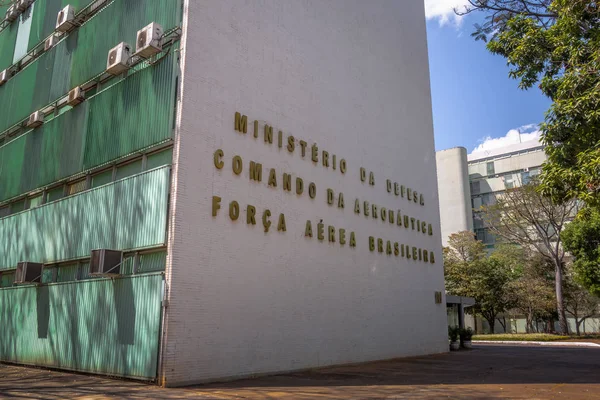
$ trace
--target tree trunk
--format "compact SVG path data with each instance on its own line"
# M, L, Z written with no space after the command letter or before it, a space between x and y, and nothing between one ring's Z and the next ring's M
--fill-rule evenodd
M563 293L563 277L562 264L559 260L555 260L555 287L556 293L557 309L559 320L559 334L569 334L567 320L565 312Z
M583 321L583 319L579 320L576 317L575 319L576 331L576 335L579 336L580 336L580 325Z
M489 319L487 317L486 319L488 322L490 329L490 334L494 334L495 332L495 317L493 317Z
M501 326L503 327L504 333L506 333L506 320L504 316L503 319L497 318L499 319L497 319Z

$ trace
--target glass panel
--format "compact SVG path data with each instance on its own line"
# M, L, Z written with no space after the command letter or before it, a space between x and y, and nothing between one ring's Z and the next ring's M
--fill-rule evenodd
M42 271L42 275L41 280L42 283L50 283L54 282L55 273L56 271L56 267L44 267Z
M77 280L78 275L79 265L77 264L72 264L68 265L60 266L57 271L57 282L64 282L73 281Z
M471 193L474 194L479 194L480 192L480 181L474 181L470 183L471 189Z
M92 176L91 181L91 187L94 188L112 182L113 169L109 169L109 170L104 171Z
M41 194L34 197L31 197L29 200L29 208L34 208L39 206L43 204L43 194Z
M47 191L47 202L49 202L57 200L64 197L64 188L61 184L61 186L56 187Z
M494 175L495 173L495 171L494 162L488 162L487 165L487 175Z
M72 195L80 192L86 190L86 180L83 180L68 184L67 191L67 195Z
M26 202L25 199L18 201L11 204L11 214L17 213L22 211L26 209L25 206L25 204Z
M2 272L0 276L0 287L10 287L13 285L14 281L15 273L13 272Z
M0 218L4 217L9 215L9 206L8 205L0 207Z
M173 153L171 148L167 150L152 154L147 157L146 168L148 170L159 167L164 165L168 165L172 163Z
M136 174L140 173L142 168L142 160L140 159L131 163L120 166L117 167L116 180L122 179Z
M139 258L138 273L152 272L159 271L164 271L166 263L166 257L167 253L163 251L164 252L160 252L140 255Z

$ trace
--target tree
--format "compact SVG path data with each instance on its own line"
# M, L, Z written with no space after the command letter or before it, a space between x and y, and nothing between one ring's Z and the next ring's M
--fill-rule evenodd
M566 283L565 288L565 309L575 320L576 334L580 336L580 326L585 320L598 314L600 302L600 298L593 295L587 290L573 280L569 279Z
M580 211L575 220L566 226L563 235L565 247L574 257L573 267L576 280L580 283L593 294L600 297L600 210L587 207Z
M469 0L469 6L454 11L461 15L482 11L486 16L484 25L475 25L474 37L488 42L487 47L490 52L503 56L510 67L509 76L520 81L519 85L523 90L537 85L545 96L551 98L552 104L541 127L543 141L549 161L543 166L542 189L557 200L576 197L591 205L600 206L600 4L595 0Z
M576 202L557 203L551 198L539 193L537 184L534 182L515 189L510 189L497 198L496 204L483 207L481 215L486 225L492 233L501 238L506 242L519 245L528 250L535 250L553 265L554 269L556 303L561 333L568 333L568 328L564 306L563 289L563 279L565 259L565 251L562 245L562 230L564 226L574 214L576 207Z
M534 322L540 319L548 319L551 315L556 303L553 289L552 280L546 276L546 268L547 262L537 254L530 254L521 271L517 279L509 283L508 292L515 309L525 316L526 320L526 332L535 332Z
M444 249L444 263L446 283L446 288L451 295L473 297L476 302L471 311L482 315L489 323L491 332L494 332L496 318L501 313L507 310L510 306L506 290L507 284L511 278L511 272L507 265L498 259L487 258L485 248L482 242L476 240L472 232L466 231L450 235L449 240L449 247Z

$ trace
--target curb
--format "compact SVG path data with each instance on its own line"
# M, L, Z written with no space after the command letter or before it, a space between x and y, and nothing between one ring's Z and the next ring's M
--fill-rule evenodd
M593 343L587 342L562 342L554 341L556 342L548 341L550 342L540 341L497 341L475 340L471 342L475 345L478 344L508 344L525 345L548 346L552 346L583 347L600 347L600 344Z

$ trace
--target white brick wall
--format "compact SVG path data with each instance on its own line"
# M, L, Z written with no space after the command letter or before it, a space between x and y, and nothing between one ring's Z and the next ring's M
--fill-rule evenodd
M178 385L248 375L447 351L445 305L434 305L434 291L444 291L424 12L422 0L384 1L283 1L190 0L186 7L182 86L183 106L176 145L168 267L169 302L162 367L163 385ZM265 123L274 126L275 140L278 130L291 134L347 160L346 175L301 157L297 141L295 153L263 143L262 130ZM433 224L434 236L424 235L352 212L356 198L394 209ZM369 235L434 250L437 262L433 265L369 251ZM318 220L332 226L356 232L357 248L316 240ZM425 206L409 202L386 192L385 180L389 178L425 194ZM303 178L306 192L300 196L282 190L284 171ZM344 210L326 204L326 188L345 193ZM249 182L249 160L263 163L263 183ZM247 135L234 131L234 114L237 110L249 116ZM372 187L358 179L360 166L375 173L376 185ZM257 208L257 226L248 226L245 220L247 203ZM228 216L228 204L233 200L239 201L241 216L235 223ZM264 233L260 217L267 207L273 214L271 231ZM239 177L231 171L232 156L241 155L245 169ZM225 168L217 171L212 160L215 149L223 149ZM267 187L268 168L277 170L278 188ZM215 218L211 213L212 195L222 197L221 208ZM276 231L277 217L282 211L286 216L287 232ZM306 190L312 180L317 186L317 199L309 199ZM304 237L306 220L312 220L314 238ZM252 137L254 119L259 119L261 134L258 140Z

